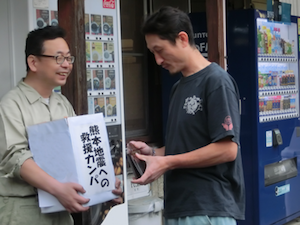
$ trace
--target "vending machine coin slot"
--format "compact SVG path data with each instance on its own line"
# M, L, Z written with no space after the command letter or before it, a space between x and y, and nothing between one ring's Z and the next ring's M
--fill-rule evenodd
M272 130L273 132L273 146L275 147L279 145L282 145L283 143L281 133L279 129L277 128Z

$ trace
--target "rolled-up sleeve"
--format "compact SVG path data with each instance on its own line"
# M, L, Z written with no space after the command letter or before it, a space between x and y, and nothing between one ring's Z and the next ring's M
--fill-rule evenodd
M29 149L27 136L26 129L22 120L22 116L17 104L14 104L14 102L7 102L10 104L1 103L0 106L0 161L0 169L2 174L7 177L22 179L20 175L20 169L24 161L32 157L31 151Z

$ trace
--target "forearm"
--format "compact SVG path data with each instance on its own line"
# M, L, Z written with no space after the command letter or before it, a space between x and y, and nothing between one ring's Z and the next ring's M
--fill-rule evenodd
M33 159L27 159L23 164L21 167L20 172L21 177L28 183L32 186L43 190L51 194L55 195L55 191L56 189L60 184L60 182L55 179L48 174L44 171L35 163Z
M20 175L21 174L22 178L26 181L31 185L35 187L43 190L55 196L59 201L63 205L67 211L72 212L79 212L88 210L89 207L82 206L82 204L86 204L90 200L78 194L78 192L85 193L85 191L81 185L74 183L62 183L58 181L49 175L38 166L32 159L28 159L22 164Z
M206 146L187 153L176 155L169 155L165 157L166 163L169 169L186 168L201 168L208 167L228 162L235 160L237 153L238 147L236 143L231 141L225 140L226 141L221 141L214 143L212 143Z

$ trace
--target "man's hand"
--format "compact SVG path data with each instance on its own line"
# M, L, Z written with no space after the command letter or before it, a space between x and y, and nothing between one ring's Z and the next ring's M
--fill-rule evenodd
M145 185L152 182L157 179L169 169L168 166L165 156L151 156L143 155L136 153L135 157L136 156L139 160L144 160L146 163L146 169L143 175L143 176L138 179L134 179L130 182L144 185Z
M127 154L132 154L139 153L145 155L152 155L152 148L145 143L144 142L136 141L130 141L127 145Z
M118 197L112 200L115 203L119 204L123 203L123 197L122 199L123 192L121 188L121 182L116 176L115 188L117 188L113 190L112 193L118 196Z
M85 191L81 185L74 183L59 183L53 194L66 209L67 211L71 213L75 213L79 212L86 211L90 208L82 206L82 204L85 204L89 202L89 199L85 198L82 196L78 194L78 192L83 193L85 193Z
M78 194L78 192L85 193L85 191L81 185L74 183L62 183L58 181L52 177L44 171L30 158L25 161L21 167L20 174L24 180L34 187L41 189L55 196L59 201L66 209L68 211L73 213L78 212L85 211L90 208L81 205L89 202L89 199L87 199Z

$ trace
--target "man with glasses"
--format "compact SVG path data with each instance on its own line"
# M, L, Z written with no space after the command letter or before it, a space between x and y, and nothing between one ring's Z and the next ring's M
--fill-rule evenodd
M26 57L27 73L26 77L21 80L16 87L7 93L2 99L0 105L0 216L0 225L15 224L29 225L38 224L46 224L69 225L73 224L72 216L68 213L81 212L90 209L81 205L90 201L79 194L86 192L81 185L74 183L60 183L41 169L32 159L32 155L29 148L26 127L32 125L47 122L54 120L75 116L75 113L72 106L69 102L63 95L53 92L54 88L65 84L72 69L75 57L71 55L68 45L64 39L65 33L62 28L55 26L49 26L29 32L27 37L25 51ZM47 214L42 214L38 206L37 193L36 188L41 189L55 196L68 211ZM113 193L120 195L120 188Z

